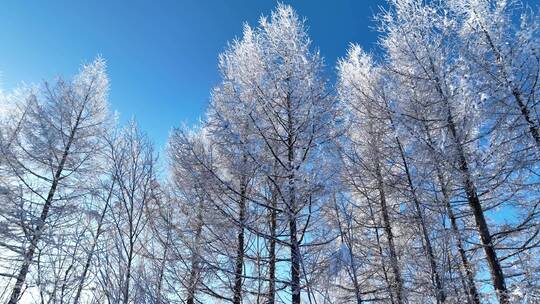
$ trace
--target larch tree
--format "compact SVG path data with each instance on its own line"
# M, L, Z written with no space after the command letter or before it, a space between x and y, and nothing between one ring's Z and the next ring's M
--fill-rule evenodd
M139 276L138 266L144 263L141 254L144 246L141 242L147 226L148 219L146 211L148 206L156 203L156 188L158 187L156 175L156 157L152 145L146 136L132 120L127 126L119 131L116 137L112 138L109 159L111 164L112 176L115 182L112 192L112 199L109 213L112 228L108 236L109 247L106 254L110 255L109 259L113 261L115 269L111 269L111 273L117 273L110 285L104 287L110 289L117 288L117 291L110 291L110 295L115 295L112 302L132 303L138 295L134 283Z
M35 253L45 246L44 236L54 232L51 228L58 218L69 206L72 198L81 195L80 190L84 190L80 182L91 175L96 165L96 151L103 147L101 135L109 123L107 98L108 86L105 61L99 57L93 62L83 66L79 74L71 81L58 80L54 85L46 83L36 92L28 96L25 114L14 129L18 130L9 140L9 151L3 151L5 164L20 191L18 196L4 210L9 214L4 214L3 221L11 235L18 237L6 239L6 249L15 255L12 262L14 282L9 297L9 303L16 303L21 298L25 283L35 261Z
M397 210L400 202L395 198L396 194L391 188L392 181L390 164L396 150L396 146L392 137L395 133L390 122L389 110L382 90L378 90L377 77L378 71L372 66L371 59L367 56L363 55L358 47L352 47L348 58L340 62L339 69L339 83L338 88L341 98L346 102L347 110L351 127L347 128L348 146L342 149L344 166L350 167L345 172L356 172L344 178L355 188L356 196L364 196L364 200L375 210L372 220L375 227L381 227L381 238L385 238L381 245L383 249L381 254L384 276L388 278L389 297L392 302L403 303L407 300L404 291L404 282L396 238Z
M460 39L460 21L445 4L423 3L416 1L392 1L393 9L381 16L383 35L382 44L388 54L389 68L395 76L400 86L399 93L401 97L397 104L405 126L421 145L439 156L432 158L443 162L443 167L459 188L453 199L466 201L468 209L461 209L473 221L497 297L501 303L509 303L509 294L503 261L509 261L511 255L508 251L517 245L509 245L510 235L518 226L525 235L533 227L529 225L536 216L534 205L523 210L521 201L514 199L522 193L534 195L527 183L528 178L514 161L518 150L515 143L500 135L498 128L487 115L489 108L483 107L483 97L473 84L476 79L471 79L467 73L468 69L460 48L466 41ZM500 225L492 220L501 212L509 212L509 210L522 210L516 213L516 222ZM535 238L534 228L531 235Z

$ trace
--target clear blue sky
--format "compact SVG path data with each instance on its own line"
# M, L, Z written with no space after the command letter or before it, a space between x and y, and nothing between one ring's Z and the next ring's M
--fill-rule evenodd
M218 83L217 58L228 42L240 35L244 21L254 25L262 14L268 15L278 2L267 0L217 0L213 1L199 0L158 1L142 0L99 0L31 1L7 0L2 2L0 10L0 88L8 90L22 83L36 83L42 80L51 80L60 75L70 76L77 71L81 63L90 61L99 53L108 61L111 88L110 100L112 109L119 111L123 120L135 117L141 126L161 149L165 143L170 129L184 122L193 123L202 115L207 104L211 88ZM372 16L384 2L380 0L336 0L330 1L299 0L282 2L291 4L301 16L305 17L315 46L319 48L326 61L328 77L335 78L335 63L338 57L344 56L349 42L356 42L368 49L375 48L376 36Z

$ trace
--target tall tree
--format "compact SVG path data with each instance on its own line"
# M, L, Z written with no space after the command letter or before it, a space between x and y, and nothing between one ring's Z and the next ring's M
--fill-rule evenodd
M120 290L121 297L116 300L126 304L132 302L132 290L133 278L143 245L141 243L142 235L146 228L148 220L146 214L147 206L156 203L155 189L158 185L156 175L156 158L151 144L145 134L140 131L133 120L126 128L120 131L119 136L113 139L110 157L110 162L112 166L113 177L116 185L113 189L113 203L110 209L111 220L114 227L110 237L114 243L118 260L118 281L116 285Z
M20 131L10 141L10 151L3 151L8 169L22 190L21 196L14 207L19 211L5 216L5 224L15 233L19 234L16 244L10 243L8 248L18 248L14 252L20 255L19 265L10 297L9 303L15 303L20 299L27 276L34 261L34 256L48 229L52 212L62 210L62 206L69 204L69 197L75 195L77 182L85 179L95 165L96 153L103 145L100 136L108 124L107 106L108 82L103 59L99 58L90 64L83 66L79 74L71 81L58 80L54 85L44 84L39 93L31 94L28 98L24 119L20 121Z
M502 262L507 257L501 257L497 251L498 243L503 239L496 236L509 232L488 220L494 212L495 206L512 208L515 203L512 199L507 199L501 190L509 189L512 196L522 190L505 188L508 184L502 180L514 179L508 174L516 174L518 181L523 178L512 164L512 158L508 152L514 150L514 145L507 140L503 145L496 132L492 132L489 120L483 120L484 110L480 103L482 97L477 95L466 72L460 50L459 22L445 9L444 4L412 1L392 1L393 9L382 17L382 28L386 33L382 41L388 55L389 66L400 84L398 107L411 134L417 137L418 143L444 156L445 166L448 171L462 186L460 195L466 199L485 255L493 286L501 303L508 303L509 299L507 284ZM428 134L431 139L437 138L435 147L427 144ZM414 130L423 130L427 125L427 133L418 133ZM529 221L530 216L526 215L524 223Z

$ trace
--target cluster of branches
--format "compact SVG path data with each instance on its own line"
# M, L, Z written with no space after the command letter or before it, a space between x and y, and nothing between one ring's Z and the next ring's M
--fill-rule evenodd
M245 25L242 37L230 43L219 58L221 81L212 92L210 106L200 126L175 128L169 138L165 173L160 174L154 147L133 120L122 128L108 110L108 79L103 58L84 66L74 79L1 95L0 135L0 300L9 303L266 303L503 303L535 303L540 300L540 119L537 115L540 65L540 22L534 12L516 2L481 0L389 0L387 8L378 15L381 51L374 57L354 44L338 63L335 91L323 76L323 59L312 46L304 23L290 6L279 5L269 17L262 17L257 27Z

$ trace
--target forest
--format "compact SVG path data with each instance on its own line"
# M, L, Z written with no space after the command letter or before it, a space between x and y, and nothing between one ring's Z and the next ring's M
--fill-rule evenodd
M352 43L335 66L328 66L308 34L308 24L290 5L280 4L255 25L244 24L243 34L226 45L219 57L220 80L211 91L207 109L197 124L172 127L165 152L159 154L150 138L134 119L123 124L109 102L110 82L104 57L82 65L78 74L0 93L0 302L5 303L119 303L188 304L205 303L260 304L431 303L540 303L540 16L537 9L519 1L473 0L391 0L375 16L379 49L371 53Z

